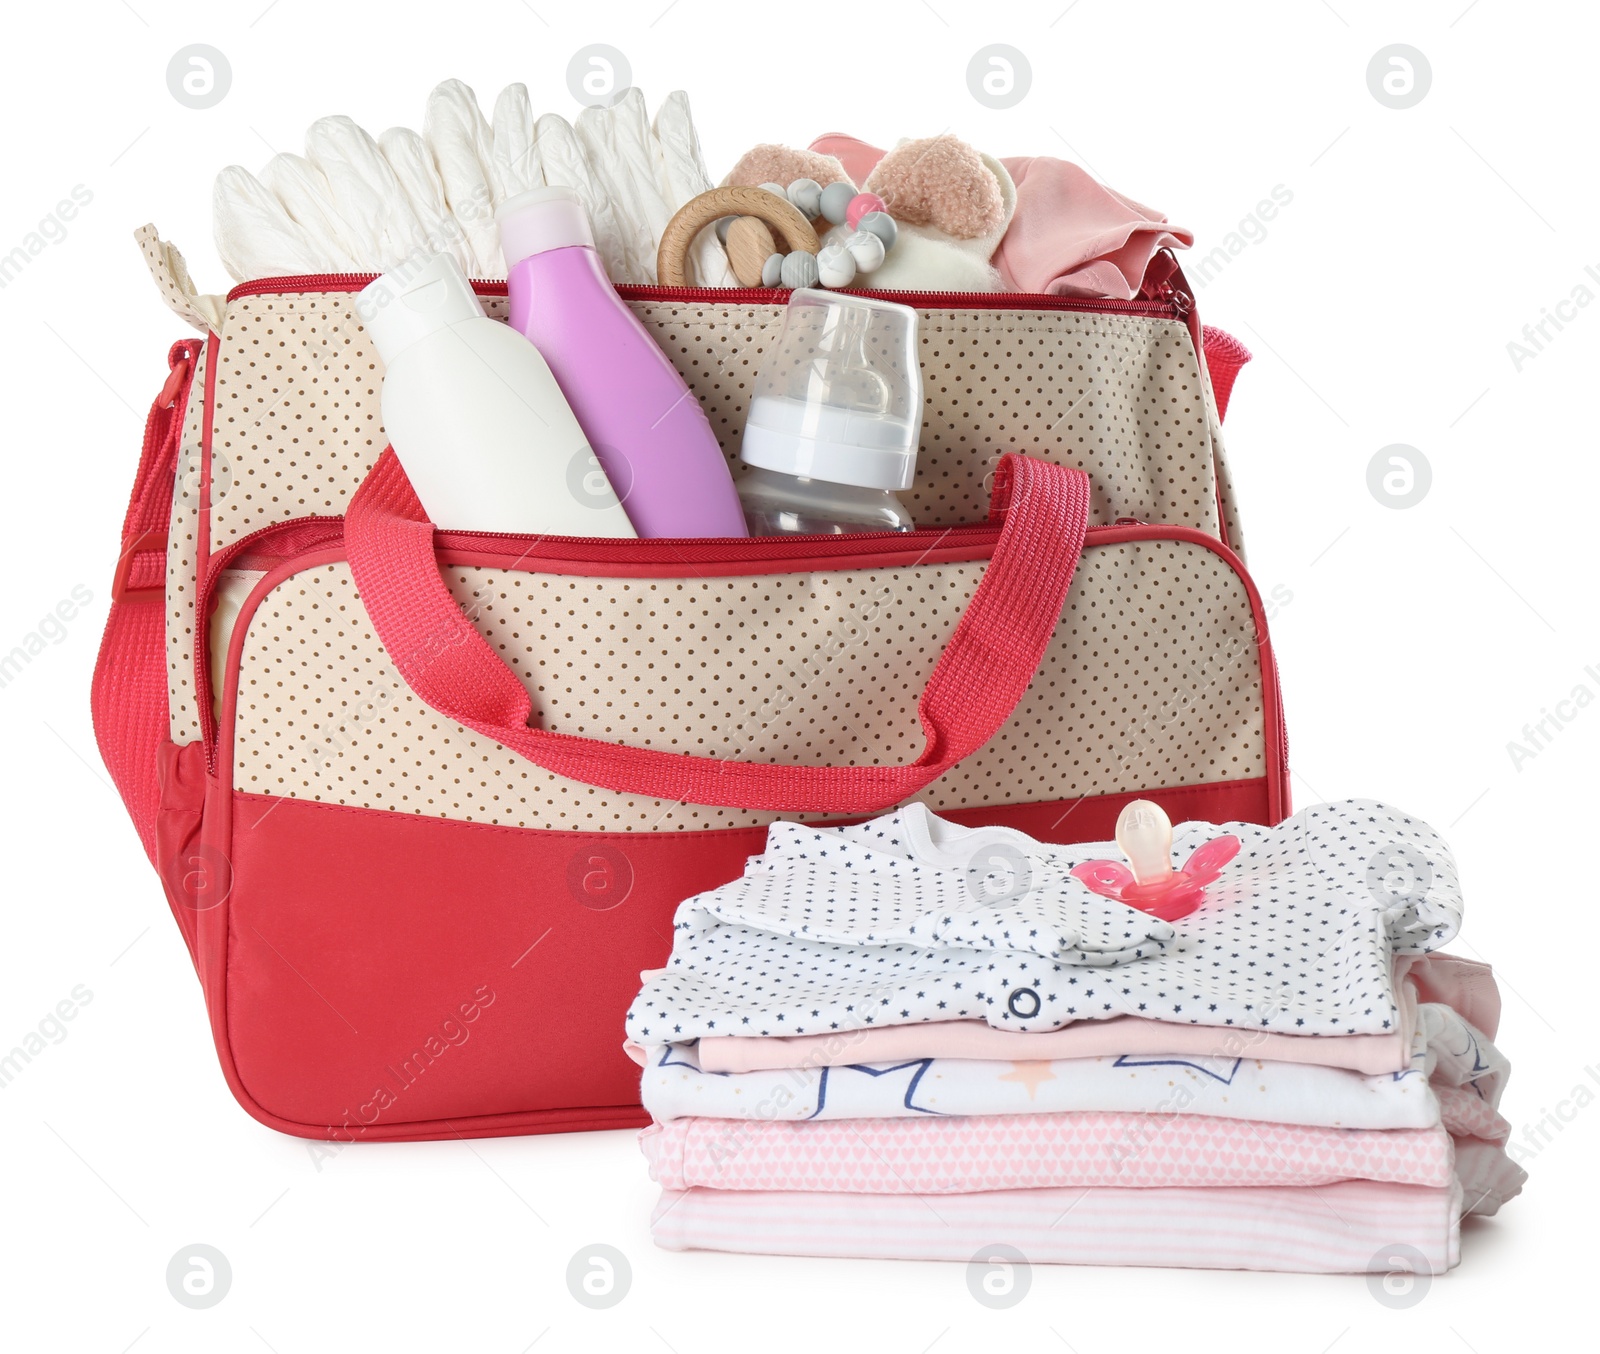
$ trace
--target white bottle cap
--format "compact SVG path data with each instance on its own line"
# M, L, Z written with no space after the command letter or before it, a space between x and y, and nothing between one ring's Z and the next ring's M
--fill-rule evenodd
M595 247L592 228L578 194L569 187L554 186L528 190L502 202L495 212L503 254L509 269L528 257L554 249L577 246Z
M357 296L356 311L386 364L392 363L400 353L434 332L469 319L486 317L485 310L453 255L436 254L420 265L406 264L377 278Z
M889 491L905 490L913 484L923 408L917 345L917 312L904 305L837 291L798 288L790 294L780 337L761 359L741 447L741 460L761 469L840 484Z
M888 416L766 395L754 398L747 420L740 453L742 461L755 467L833 483L892 491L906 490L913 485L917 458L916 427Z

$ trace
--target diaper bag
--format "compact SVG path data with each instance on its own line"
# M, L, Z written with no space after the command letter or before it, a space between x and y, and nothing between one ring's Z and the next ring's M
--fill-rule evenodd
M288 1133L348 1142L575 1130L642 1124L637 1069L621 1052L622 1016L644 970L664 962L679 901L734 877L776 817L843 822L915 797L959 823L1013 825L1049 842L1104 838L1130 797L1156 799L1173 817L1276 823L1288 813L1287 747L1264 602L1249 576L1221 440L1221 413L1244 350L1199 323L1179 272L1153 296L1129 303L1017 294L895 296L918 308L926 411L909 534L679 541L529 538L434 531L387 445L378 413L382 366L353 309L365 276L319 275L251 281L218 298L197 293L177 253L147 226L139 237L164 296L200 333L176 343L148 421L92 692L97 739L195 962L227 1086L257 1120ZM783 315L780 292L622 287L622 294L686 379L734 464L752 376ZM491 314L505 315L505 284L475 284Z

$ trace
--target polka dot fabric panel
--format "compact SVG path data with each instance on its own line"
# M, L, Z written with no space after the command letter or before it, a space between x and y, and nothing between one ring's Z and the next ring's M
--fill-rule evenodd
M916 483L901 496L919 527L979 521L987 512L993 470L1003 452L1018 450L1087 470L1095 492L1091 522L1107 524L1121 517L1186 525L1217 534L1217 483L1205 385L1187 329L1179 322L1055 311L923 310L919 327L925 409ZM650 301L635 308L701 401L730 463L735 463L751 389L762 356L778 335L782 312L774 307L725 307Z
M1263 684L1254 619L1243 582L1219 556L1202 546L1181 542L1139 542L1086 550L1051 647L1013 716L987 745L937 780L923 798L938 808L1062 798L1259 777L1267 773Z
M201 527L199 488L207 353L202 345L196 363L177 460L167 556L166 629L170 740L181 745L200 739L201 734L194 685L195 659L195 602L198 546Z
M446 580L479 629L528 688L543 727L621 744L784 764L892 764L912 760L922 749L916 702L986 566L964 563L727 578L628 579L448 568ZM1091 547L1083 556L1066 610L1033 684L998 736L920 796L936 809L997 805L1257 777L1266 773L1263 692L1253 618L1243 581L1217 554L1191 542L1137 541ZM236 790L532 829L673 831L763 824L778 815L637 799L550 775L482 736L435 716L408 692L374 635L344 563L314 567L280 582L251 620L238 679L232 767Z
M1183 323L1155 318L1040 310L923 310L920 337L926 406L916 485L902 497L920 527L981 520L987 509L992 472L1002 453L1017 449L1087 470L1094 485L1093 522L1110 523L1121 517L1187 525L1215 534L1219 531L1216 422L1199 359ZM221 337L215 397L214 456L228 482L213 499L211 549L273 523L308 514L339 514L386 442L379 412L381 365L344 292L251 295L231 301ZM631 305L699 397L730 464L735 464L754 373L782 323L778 306L636 301ZM485 308L503 319L505 298L488 297Z
M342 515L349 498L386 444L380 416L381 365L346 293L248 296L230 304L218 354L212 434L214 486L211 505L210 548L214 552L263 527L306 515Z

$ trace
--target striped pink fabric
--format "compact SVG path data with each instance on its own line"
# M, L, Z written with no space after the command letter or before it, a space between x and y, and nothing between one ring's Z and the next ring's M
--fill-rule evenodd
M1461 1189L1348 1181L1317 1188L1258 1188L1050 1189L962 1194L936 1197L694 1189L664 1193L652 1216L653 1239L666 1250L711 1249L746 1253L981 1262L997 1242L1017 1249L1028 1262L1264 1270L1309 1273L1387 1272L1397 1245L1417 1248L1432 1274L1450 1269L1458 1262Z
M1350 1130L1182 1115L1154 1115L1118 1112L1074 1112L1057 1114L816 1121L749 1121L687 1117L651 1126L639 1138L653 1178L669 1191L693 1188L886 1194L942 1194L1035 1189L1116 1187L1121 1188L1315 1186L1352 1178L1445 1189L1452 1183L1454 1155L1445 1129Z

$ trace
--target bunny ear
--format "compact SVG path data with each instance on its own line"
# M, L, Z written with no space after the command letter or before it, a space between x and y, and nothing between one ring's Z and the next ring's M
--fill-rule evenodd
M1120 897L1121 892L1135 883L1134 876L1127 867L1118 862L1107 860L1094 860L1078 865L1071 870L1070 874L1099 895L1116 899Z
M1232 835L1223 835L1205 843L1195 850L1183 867L1183 873L1195 882L1203 885L1212 882L1220 875L1221 871L1237 854L1241 847L1240 839Z
M948 133L931 138L904 141L885 154L875 167L863 188L881 196L897 223L933 227L956 240L975 240L994 235L996 243L1007 222L1007 209L1002 185L976 149Z
M785 186L801 178L810 178L824 186L840 181L850 181L841 163L833 156L772 143L763 143L746 152L723 180L723 186L756 186L768 182L775 182Z

